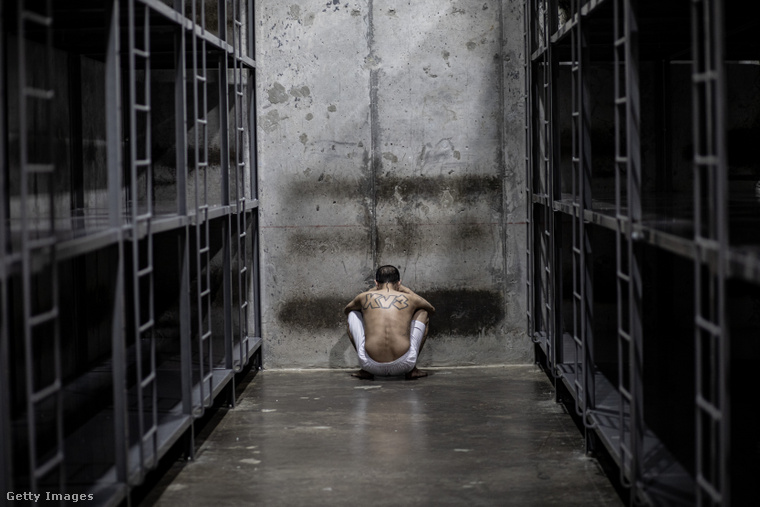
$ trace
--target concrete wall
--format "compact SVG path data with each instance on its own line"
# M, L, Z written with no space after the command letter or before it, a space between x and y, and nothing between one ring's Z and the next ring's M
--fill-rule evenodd
M469 0L325 0L321 2L264 0L257 2L258 121L264 354L266 367L355 367L357 362L346 333L342 309L354 295L370 286L376 265L398 265L403 282L437 307L420 365L465 365L531 361L531 346L525 334L525 267L522 0Z

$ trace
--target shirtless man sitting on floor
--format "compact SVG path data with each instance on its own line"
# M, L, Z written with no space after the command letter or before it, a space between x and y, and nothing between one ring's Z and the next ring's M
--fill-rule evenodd
M373 379L374 375L389 376L405 374L407 380L427 376L427 373L417 369L416 362L427 335L428 316L434 314L435 310L431 304L401 284L399 271L393 266L383 266L377 270L375 279L376 287L372 290L359 294L346 306L344 311L348 316L348 334L358 355L361 371L352 375L364 379Z

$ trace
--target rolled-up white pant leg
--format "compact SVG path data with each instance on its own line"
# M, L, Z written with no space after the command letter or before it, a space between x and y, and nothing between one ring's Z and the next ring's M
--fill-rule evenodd
M357 311L351 311L348 316L348 323L350 332L354 340L357 350L359 349L364 350L365 335L363 319L361 312Z
M419 352L421 343L425 333L426 325L422 322L416 320L412 320L410 332L410 337L411 347L415 349L418 354Z

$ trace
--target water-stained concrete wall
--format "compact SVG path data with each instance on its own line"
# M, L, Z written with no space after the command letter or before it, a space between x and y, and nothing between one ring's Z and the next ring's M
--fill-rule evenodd
M352 297L370 286L375 267L384 263L399 266L403 282L437 307L420 365L464 365L530 361L531 347L525 333L525 261L522 6L521 0L287 0L257 1L258 133L264 353L266 367L354 367L357 363L347 336L342 309Z

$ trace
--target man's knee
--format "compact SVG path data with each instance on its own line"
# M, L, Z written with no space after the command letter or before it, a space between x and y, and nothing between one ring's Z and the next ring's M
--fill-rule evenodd
M416 311L412 319L423 323L427 326L429 320L428 313L426 310L422 309Z

